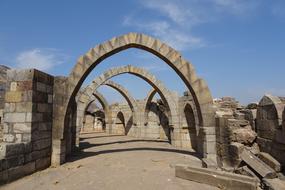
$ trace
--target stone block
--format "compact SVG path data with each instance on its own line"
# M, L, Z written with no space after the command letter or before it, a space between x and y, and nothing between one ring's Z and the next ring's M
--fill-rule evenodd
M17 123L13 124L13 132L16 133L31 133L31 123Z
M7 112L5 113L10 112L15 112L16 108L16 103L5 103L4 112Z
M8 179L8 171L6 170L2 170L4 171L0 171L0 185L7 183Z
M41 71L35 69L34 72L34 79L35 81L50 85L54 85L53 84L54 77L48 74Z
M37 160L42 158L49 157L51 154L51 149L49 148L45 148L47 149L43 149L38 151L33 151L25 155L25 162L29 162Z
M19 81L15 84L17 84L16 86L16 90L19 91L26 91L33 90L33 81ZM14 83L13 81L11 84L11 88L12 87L12 83Z
M46 85L46 91L48 94L52 94L53 92L53 86L49 85Z
M23 70L25 69L18 70L12 69L7 71L7 80L14 81L28 81L33 79L34 73L34 69L27 69Z
M281 170L281 164L274 158L269 154L264 152L260 152L258 155L259 160L260 159L269 166L277 172L280 172Z
M11 130L13 129L12 124L4 123L3 124L3 133L5 134L14 132Z
M34 97L33 101L37 103L46 103L48 99L48 94L47 94L43 92L36 91L35 93L34 91L34 96L32 97Z
M44 112L51 113L52 111L52 105L45 103L38 103L37 106L37 111L40 112Z
M17 91L17 82L11 82L10 85L10 91Z
M43 121L43 113L33 113L32 117L32 121L35 122L39 122Z
M47 91L46 84L45 84L41 82L37 82L36 85L36 90L41 92L45 92L46 94Z
M3 142L10 143L16 142L15 141L16 139L15 134L4 134L3 137Z
M3 169L7 169L19 166L24 164L24 155L22 154L18 155L16 155L11 157L5 158L6 166L7 167Z
M275 178L277 177L276 172L262 161L260 159L250 152L246 150L244 150L241 155L242 160L256 172L261 176L264 178L268 178L270 179Z
M47 148L51 146L51 138L47 138L49 139L44 139L38 140L33 142L33 150L39 150Z
M34 105L32 102L20 102L22 103L17 103L16 106L16 112L31 112L33 111L35 106Z
M19 155L23 154L25 149L24 143L1 143L0 146L0 158L11 157L9 156Z
M24 113L5 113L4 116L4 122L13 123L25 122L26 114Z
M32 102L33 100L33 91L31 90L27 91L22 92L22 101L25 102Z
M30 142L31 140L31 133L26 133L22 134L22 142Z
M32 134L32 139L30 140L35 141L43 139L51 138L51 131L40 131L36 129L35 129Z
M239 129L234 129L232 132L232 133L231 137L230 137L232 141L241 143L247 145L251 145L254 141L256 139L257 135L253 130L245 128L237 128Z
M15 143L19 143L22 142L22 134L15 134Z
M31 163L27 163L27 164L12 168L11 167L8 171L8 176L9 180L14 180L19 178L30 174L34 172L35 172L35 162L29 162Z
M229 127L235 129L233 128L238 128L243 127L249 125L249 121L245 120L232 119L228 119L228 125Z
M25 121L28 123L31 123L32 121L32 117L33 113L28 113L30 112L26 113L26 117Z
M244 145L240 143L234 142L230 144L228 153L230 154L228 156L232 162L235 166L239 165L240 161L240 158L242 157L240 157L244 149Z
M22 92L18 91L7 91L5 94L5 102L21 102L22 100Z
M38 123L37 127L36 128L40 131L51 131L52 127L52 123L50 122L46 122L44 123Z
M222 189L241 190L239 189L248 190L256 190L258 186L258 181L255 179L251 177L240 175L212 169L200 168L192 167L184 165L176 165L175 168L175 176L180 178L210 185L218 187Z

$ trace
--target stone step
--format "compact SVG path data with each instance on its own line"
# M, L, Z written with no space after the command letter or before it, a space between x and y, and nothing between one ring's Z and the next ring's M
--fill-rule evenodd
M245 149L241 154L241 158L246 164L263 178L265 178L272 179L277 177L277 175L275 171L261 160L252 153L249 151Z

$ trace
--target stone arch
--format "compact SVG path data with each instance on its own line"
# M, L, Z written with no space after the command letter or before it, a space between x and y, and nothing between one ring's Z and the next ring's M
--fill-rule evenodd
M102 107L105 112L107 111L105 110L109 110L109 106L108 102L102 94L97 91L94 91L93 93L94 97L98 100Z
M95 90L91 97L91 99L86 99L86 96L83 95L87 86L81 93L78 97L77 103L78 101L78 107L85 107L84 111L85 110L87 109L89 104L92 103L96 98L99 101L106 113L107 117L106 121L107 125L107 130L110 130L111 119L108 113L108 104L106 100L103 96L102 94ZM110 80L108 80L104 82L100 85L105 85L110 87L116 90L117 91L125 98L133 113L133 116L135 116L135 118L137 118L135 115L140 112L136 101L128 91L127 89L126 89L122 86ZM79 121L77 123L77 127L79 130L84 126L82 126L85 120L85 111L82 113L84 114L82 122L81 121L80 116L83 114L81 113L76 114L80 117L77 117ZM78 112L80 112L83 110L79 109L78 108ZM93 80L96 81L96 80L97 79ZM83 104L83 106L80 105ZM132 119L133 122L133 117Z
M145 103L143 107L144 109L144 125L147 125L148 123L148 114L149 110L148 109L148 105L150 105L151 101L152 101L154 96L157 92L156 90L152 88L148 93L145 99Z
M68 127L68 117L71 113L70 108L74 102L74 98L83 82L90 72L101 62L105 59L121 51L131 48L138 48L149 52L155 55L161 59L175 71L183 81L192 95L198 111L199 122L199 126L201 126L201 137L202 143L200 147L200 153L202 153L204 157L208 157L208 155L216 156L215 141L210 141L209 136L215 137L214 129L211 129L215 126L213 106L212 108L213 101L211 94L205 81L197 77L195 73L194 68L190 63L183 59L179 52L158 40L147 35L135 33L131 33L113 38L91 49L82 57L81 56L69 75L66 81L62 81L62 83L68 86L66 94L67 94L66 98L55 108L56 110L63 109L64 113L57 116L54 121L54 126L58 127L58 130L53 130L55 134L53 134L55 142L53 149L60 149L60 145L64 143L64 128ZM62 150L59 154L53 154L55 164L63 161L64 156L61 156L66 153ZM55 96L55 100L63 98L62 97L59 92L59 96Z
M95 120L94 123L94 128L95 132L102 132L102 128L104 132L106 125L105 127L106 123L106 115L104 111L105 110L100 109L94 112L95 119L94 117Z
M76 113L77 111L76 118L76 135L75 133L76 139L76 146L78 147L80 142L79 139L80 141L79 135L82 128L82 125L85 120L85 112L89 105L96 100L98 100L102 107L105 113L105 123L107 127L111 122L111 120L109 110L109 105L107 101L104 97L100 92L96 91L93 92L93 95L90 100L86 102L84 101L80 98L84 90L81 90L78 94L76 98L76 104L81 106L77 106L77 108Z
M184 127L183 125L183 129L185 129L186 129L188 133L184 133L186 134L186 137L184 138L182 136L182 139L186 139L186 143L188 144L187 142L191 142L190 147L195 150L197 149L197 135L196 126L195 115L191 105L188 103L187 102L183 109L185 120L187 125ZM189 138L189 141L188 139Z
M171 115L170 120L170 125L178 125L177 121L173 121L173 117L174 118L179 114L175 113L177 112L177 105L172 101L173 99L171 92L164 86L162 82L156 79L154 75L147 71L147 70L129 65L121 67L116 67L108 70L94 80L93 80L91 85L87 86L84 90L81 95L82 97L82 101L88 101L88 97L90 97L93 91L110 79L115 76L127 73L132 74L136 76L141 78L147 82L154 88L155 88L165 103L169 111L169 115ZM136 123L138 122L137 118L139 117L137 115L134 119Z
M159 121L159 126L160 124L162 130L164 133L159 132L160 136L158 137L164 139L164 135L166 136L168 141L171 143L171 133L170 135L172 129L169 126L169 117L171 117L171 115L167 115L164 112L161 108L161 106L158 106L158 105L152 102L153 98L157 92L156 89L152 88L148 93L145 99L144 98L143 111L144 126L149 126L149 115L151 112L154 113ZM167 102L161 102L165 105L167 105ZM153 109L154 104L155 104L156 109ZM168 107L167 109L169 109ZM168 113L169 114L169 110ZM146 128L145 130L147 130ZM174 99L173 100L174 102Z
M96 100L98 100L106 114L108 117L109 111L109 106L107 101L102 94L95 90L90 98L86 99L87 98L83 96L84 92L84 90L82 90L78 95L76 98L77 106L76 124L76 128L78 132L82 127L81 123L82 125L84 118L85 112L89 105ZM108 118L107 116L106 118Z
M269 95L265 95L260 101L257 110L256 123L257 135L258 133L257 142L262 152L266 152L270 154L277 159L280 163L285 164L285 151L284 153L285 145L285 132L282 126L282 116L285 105L285 99L280 97Z
M256 123L257 121L257 130L258 136L263 138L272 140L274 138L275 132L277 129L281 129L282 125L282 112L284 108L284 102L283 104L279 97L274 96L270 95L265 95L260 101L257 110Z
M133 97L128 91L128 90L123 87L123 86L118 84L113 81L109 80L108 80L103 83L103 85L104 85L108 86L118 91L126 100L133 113L133 117L135 116L136 123L138 118L139 119L140 118L136 115L139 113L139 108L137 104L137 102Z
M117 130L116 134L124 135L125 133L125 119L124 115L120 110L117 114L115 125L115 129ZM113 128L112 130L114 130Z
M128 104L132 111L133 115L132 121L136 126L138 116L135 115L139 113L137 102L136 101L131 95L128 91L127 89L126 89L122 86L114 82L109 80L109 78L104 79L106 80L101 80L99 84L97 86L93 86L92 88L93 90L91 91L96 91L96 90L99 86L104 85L108 86L114 89L120 93L126 100ZM78 102L77 100L79 109L76 110L78 110L77 117L79 121L75 122L77 123L77 128L82 128L81 115L85 113L83 112L82 114L82 107L86 107L91 100L95 98L91 95L97 96L93 93L94 94L90 95L92 93L87 94L86 91L92 84L91 84L85 88L81 93L78 98L79 101ZM111 125L107 125L106 128L107 128L107 132L110 132L110 129ZM111 123L111 119L109 118L110 116L108 115L108 123ZM98 80L102 75L97 78L93 81L98 81ZM113 77L112 75L110 78ZM107 72L103 73L106 74L106 73Z

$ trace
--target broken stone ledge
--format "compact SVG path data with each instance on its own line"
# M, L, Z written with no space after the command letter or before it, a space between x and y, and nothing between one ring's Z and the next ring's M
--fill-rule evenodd
M184 165L176 165L175 168L175 176L180 178L210 185L215 186L222 189L241 190L255 190L258 188L259 184L258 180L254 178L246 176L240 175L218 170L205 168L200 168Z

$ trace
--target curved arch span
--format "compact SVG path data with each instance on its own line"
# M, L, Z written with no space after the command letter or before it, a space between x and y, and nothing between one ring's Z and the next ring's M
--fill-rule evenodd
M64 110L64 113L55 116L54 125L59 129L53 130L53 135L55 143L53 149L58 149L62 150L60 154L54 152L53 155L55 159L53 160L54 164L58 164L64 162L64 158L61 154L65 154L64 149L60 148L62 143L69 143L65 142L64 129L69 127L68 118L72 113L71 107L74 103L74 99L82 84L85 79L94 68L105 59L121 51L131 48L138 48L149 52L155 55L161 59L173 69L179 76L185 84L192 95L197 109L199 120L199 126L201 126L201 136L202 144L199 151L204 157L208 157L208 155L216 156L215 146L215 141L209 143L207 136L215 137L215 134L212 128L215 126L214 111L212 106L213 102L211 94L205 81L197 77L193 66L180 55L181 54L166 44L156 39L146 35L137 33L128 33L128 34L113 38L91 49L83 56L81 56L69 75L67 79L62 81L59 85L63 84L67 86L67 91L64 100L55 108L54 112L61 112L57 110ZM55 93L55 100L61 102L62 97L60 93Z
M150 84L159 94L165 103L168 111L170 125L174 126L178 124L178 121L173 119L174 118L173 116L177 117L177 105L172 101L173 99L171 92L166 88L162 82L156 79L154 75L147 71L147 70L129 65L121 67L116 67L108 70L94 80L93 80L91 85L87 86L82 93L82 101L87 100L89 99L85 97L91 97L93 91L95 90L101 85L113 77L123 74L127 73L132 74L136 76L141 78ZM136 123L138 122L137 118L139 117L135 115L134 122Z

